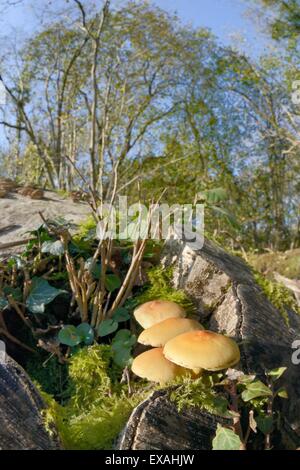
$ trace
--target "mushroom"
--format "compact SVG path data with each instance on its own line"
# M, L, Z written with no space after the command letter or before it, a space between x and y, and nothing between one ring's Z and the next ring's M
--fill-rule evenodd
M138 342L145 345L156 347L162 347L170 340L175 337L179 335L190 331L199 330L204 330L203 326L195 320L184 318L169 318L158 323L143 331L138 338Z
M134 311L134 315L137 322L144 328L149 328L154 325L168 318L172 318L178 317L182 318L186 316L186 314L183 308L174 302L166 300L154 300L145 303L141 305Z
M197 330L179 335L167 342L163 350L165 357L169 360L183 367L189 368L196 372L200 368L212 371L216 371L228 368L239 362L240 358L240 351L235 341L228 337L211 331L201 331Z
M163 348L153 348L141 354L134 359L132 365L132 369L133 373L139 377L147 379L147 380L159 383L163 385L175 379L176 377L191 373L191 371L176 364L168 360L163 354Z

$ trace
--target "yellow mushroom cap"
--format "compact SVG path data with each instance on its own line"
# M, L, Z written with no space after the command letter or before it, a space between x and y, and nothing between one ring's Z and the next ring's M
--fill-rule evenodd
M155 324L160 322L168 318L177 317L184 318L186 314L183 308L179 305L174 302L165 300L154 300L145 303L141 305L134 311L134 315L137 322L144 328L149 328Z
M138 338L138 342L145 345L149 345L155 347L162 347L170 340L175 337L179 335L190 331L199 330L204 330L203 326L195 320L183 318L169 318L158 323L143 331Z
M170 361L165 358L162 348L154 348L143 353L136 357L133 361L132 366L132 370L134 374L140 377L157 383L164 384L174 379L178 376L184 375L184 374L190 372L185 369Z
M234 340L223 335L204 330L205 331L196 331L185 333L174 338L167 342L163 350L165 357L169 360L183 367L194 369L201 368L212 371L221 370L232 366L239 362L240 358L240 352L238 347Z

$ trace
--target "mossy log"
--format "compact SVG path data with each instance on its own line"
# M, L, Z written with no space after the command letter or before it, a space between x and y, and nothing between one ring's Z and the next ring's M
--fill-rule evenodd
M51 439L44 426L41 411L44 407L44 403L37 390L23 369L14 361L10 357L6 356L6 360L0 364L0 450L52 450L59 449L59 444L55 439Z
M291 359L293 351L292 344L296 339L300 339L300 316L289 310L289 325L279 311L275 308L256 283L250 267L241 259L226 252L206 239L202 250L194 251L181 241L172 238L167 244L162 257L163 266L174 266L174 287L185 290L194 302L199 320L206 322L211 330L224 333L236 339L241 345L242 358L240 367L246 373L255 373L262 376L264 371L281 366L287 366L288 370L283 377L283 385L287 388L289 399L283 401L280 447L284 449L294 449L300 446L300 366L293 365ZM154 395L137 409L133 413L118 443L118 449L148 449L211 449L211 443L218 419L203 412L192 409L180 414L166 397L158 397Z

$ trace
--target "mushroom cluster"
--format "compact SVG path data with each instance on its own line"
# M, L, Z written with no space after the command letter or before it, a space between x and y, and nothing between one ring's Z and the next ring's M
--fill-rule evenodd
M135 318L140 325L145 328L138 338L139 343L153 348L137 356L132 363L132 371L138 376L163 385L179 376L190 374L193 377L198 377L203 370L212 371L217 371L231 367L239 362L240 358L239 348L235 341L228 337L205 329L198 321L186 318L186 313L183 308L174 302L163 300L154 300L139 306L134 313Z

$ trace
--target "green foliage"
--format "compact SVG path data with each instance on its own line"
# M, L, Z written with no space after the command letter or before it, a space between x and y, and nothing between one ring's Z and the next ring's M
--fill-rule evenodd
M113 319L106 319L100 323L98 330L98 334L101 338L102 337L106 336L114 332L118 329L118 323Z
M35 355L30 357L26 363L26 371L34 382L37 382L43 391L53 396L61 401L66 396L68 396L68 369L66 364L60 364L56 356L50 357L45 351L38 351Z
M156 267L151 269L147 272L149 279L149 284L141 294L136 296L135 300L137 304L141 304L145 302L157 299L161 299L173 301L179 304L185 309L187 313L193 313L195 309L193 304L187 295L183 290L177 289L172 288L172 282L173 268L168 268Z
M89 216L83 221L79 224L78 229L78 237L81 238L86 238L90 239L91 238L95 238L96 230L96 222L93 216Z
M67 325L62 328L59 333L58 336L60 343L72 347L79 345L80 343L84 343L86 345L91 345L94 340L94 331L88 323L82 323L76 327L73 325Z
M282 252L277 252L258 254L248 254L250 265L257 271L263 274L268 278L275 272L276 272L288 278L292 279L296 279L300 278L300 249L291 250Z
M232 430L224 427L219 424L218 423L216 434L214 438L212 443L213 445L213 450L240 450L242 443L238 435Z
M216 392L216 391L213 387L214 382L212 376L203 375L195 380L188 377L181 378L176 381L179 385L175 389L170 395L170 399L175 403L179 411L189 407L197 407L219 416L230 416L228 410L229 405L227 399L221 394Z
M294 310L300 314L300 310L294 297L291 291L281 284L273 281L269 280L258 273L254 273L254 276L257 283L261 288L263 292L270 301L278 310L288 324L288 318L287 309Z
M263 383L260 380L256 380L246 385L246 387L241 396L244 402L247 402L259 397L267 397L272 395L272 393L270 389Z
M52 287L45 279L36 277L32 279L32 285L30 293L27 299L26 304L27 308L33 313L38 314L43 314L45 311L45 306L52 302L57 296L65 292L65 291Z
M257 435L257 429L264 434L269 434L275 429L277 412L274 408L274 401L276 397L287 399L287 393L284 387L278 387L278 381L286 371L286 367L281 367L266 372L266 384L257 379L255 375L247 375L242 372L229 368L225 374L212 374L204 373L200 378L193 380L189 377L178 378L172 385L170 397L180 411L188 407L198 407L218 416L226 418L235 418L239 424L241 431L238 436L231 420L226 427L218 425L217 431L213 443L213 450L237 450L247 447L247 441L252 430ZM240 418L248 415L248 427L247 434L243 432L244 421ZM244 441L244 435L248 436Z
M65 250L64 248L64 244L59 240L55 241L48 241L44 242L41 248L41 252L43 253L47 253L51 254L55 256L59 256L63 255Z
M105 285L106 289L110 292L112 292L119 288L121 285L121 281L119 277L117 275L113 274L106 274L105 279Z
M136 344L136 336L130 332L132 331L125 329L123 329L118 331L114 338L112 342L112 353L114 362L120 367L123 368L131 363L132 359L131 355L133 346Z
M127 386L119 384L120 370L113 365L110 346L98 345L80 349L71 359L69 367L70 387L73 395L65 406L61 406L52 398L44 394L48 407L44 414L47 429L53 432L53 424L57 429L61 440L65 449L80 450L91 450L110 449L133 409L146 396L142 391L136 390L132 396L128 396Z

